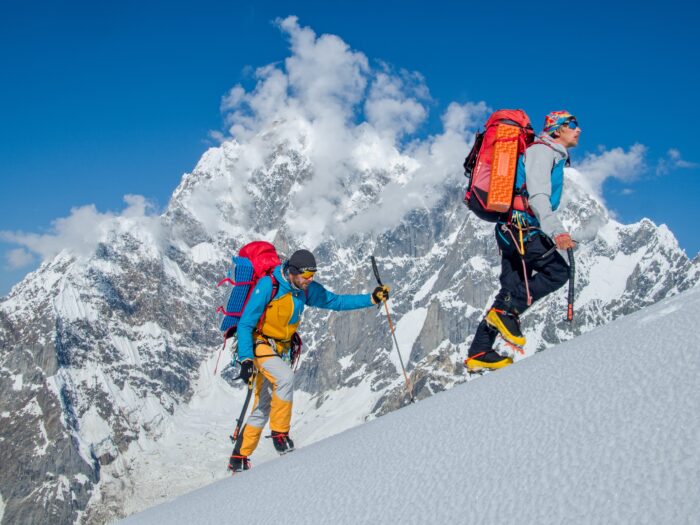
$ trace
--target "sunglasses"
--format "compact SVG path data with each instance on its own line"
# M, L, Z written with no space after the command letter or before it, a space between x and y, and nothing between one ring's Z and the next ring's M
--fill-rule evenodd
M317 270L316 267L307 267L299 268L290 265L290 272L296 275L301 275L305 279L309 279L313 277Z
M578 128L579 126L578 122L574 119L568 120L565 124L568 128L574 130Z

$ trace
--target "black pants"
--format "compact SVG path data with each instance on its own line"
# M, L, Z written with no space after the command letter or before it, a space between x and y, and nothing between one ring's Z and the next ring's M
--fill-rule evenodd
M511 235L503 229L504 225L496 224L496 239L502 254L502 265L500 279L501 287L491 307L508 311L520 315L528 308L525 281L526 277L533 303L560 288L569 280L569 266L558 252L552 240L544 234L536 233L525 244L524 260L528 275L524 275L522 259ZM497 333L483 319L478 327L469 351L470 356L492 349ZM517 240L518 236L517 230L511 230Z

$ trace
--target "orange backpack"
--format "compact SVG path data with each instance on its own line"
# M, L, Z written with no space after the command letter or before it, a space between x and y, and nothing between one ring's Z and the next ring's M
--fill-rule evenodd
M512 209L518 160L528 146L534 141L535 135L528 116L524 111L519 110L500 110L493 113L486 122L485 131L477 133L474 144L464 163L465 175L469 180L464 202L479 218L491 222L497 222Z

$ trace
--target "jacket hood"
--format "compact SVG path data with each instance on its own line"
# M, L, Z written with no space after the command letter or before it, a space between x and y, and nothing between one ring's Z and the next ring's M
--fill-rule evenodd
M567 159L569 155L567 148L560 144L554 141L550 135L543 133L538 137L539 141L547 143L551 148L561 155L561 158Z
M285 273L284 268L284 263L274 268L273 274L278 283L279 288L278 295L279 296L290 292L294 294L303 293L302 290L293 286L288 277Z

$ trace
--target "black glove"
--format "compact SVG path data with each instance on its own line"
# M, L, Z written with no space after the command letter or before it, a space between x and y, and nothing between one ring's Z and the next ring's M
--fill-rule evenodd
M241 378L246 384L253 375L255 367L252 359L245 359L241 364L241 368L239 376L240 380Z
M385 285L377 286L374 290L371 295L373 304L377 304L382 301L385 301L389 299L389 292L390 288Z

